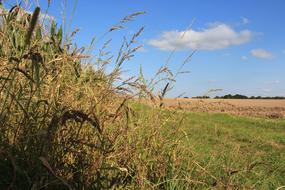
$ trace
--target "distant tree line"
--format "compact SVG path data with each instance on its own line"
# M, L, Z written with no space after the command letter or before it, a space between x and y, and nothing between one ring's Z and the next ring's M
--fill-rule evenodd
M217 96L213 98L218 99L285 99L285 97L281 96L268 97L256 96L251 96L249 97L244 95L236 94L234 95L229 94L222 96Z
M233 95L229 94L222 96L217 96L213 98L216 99L285 99L285 97L281 96L266 97L258 96L249 96L249 97L244 95L238 94ZM191 98L198 99L208 99L211 97L207 96L196 96ZM183 98L187 98L189 97L185 97Z

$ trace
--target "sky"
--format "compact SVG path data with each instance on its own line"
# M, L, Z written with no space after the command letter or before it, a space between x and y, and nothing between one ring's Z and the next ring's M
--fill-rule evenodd
M186 64L184 69L191 72L177 77L175 86L168 96L175 97L181 95L190 97L204 95L211 89L223 89L210 95L237 94L243 94L249 96L285 96L285 29L284 25L285 13L285 0L279 0L83 0L79 1L73 0L51 0L51 5L48 12L57 22L61 22L64 8L66 4L66 17L70 25L70 30L80 29L75 39L79 45L88 45L94 36L99 37L126 15L139 11L143 11L147 13L139 16L132 22L127 24L125 29L103 37L102 43L112 38L109 49L116 54L124 36L129 37L141 27L146 27L136 43L143 45L142 49L136 53L135 57L124 65L124 73L126 77L138 74L141 65L147 78L151 78L160 66L164 64L173 50L176 50L169 63L170 70L177 71L185 59L193 50L197 50L189 63ZM47 6L47 0L34 1L33 5L38 4L45 10ZM6 8L11 5L12 1L4 1ZM98 48L103 44L97 43ZM70 15L73 15L71 21L70 23ZM74 15L72 13L75 6Z

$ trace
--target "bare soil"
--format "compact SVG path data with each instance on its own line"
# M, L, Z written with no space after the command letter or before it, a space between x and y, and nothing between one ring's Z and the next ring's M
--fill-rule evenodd
M255 100L233 99L190 99L179 98L177 99L167 99L163 100L164 106L168 108L182 109L185 110L197 112L206 112L223 113L227 113L237 115L261 117L276 119L281 118L285 118L285 100Z

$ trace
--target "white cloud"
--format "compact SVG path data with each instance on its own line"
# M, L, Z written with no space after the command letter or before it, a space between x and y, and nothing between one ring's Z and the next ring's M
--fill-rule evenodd
M149 44L161 50L170 51L175 49L178 50L196 49L205 50L214 50L226 48L230 46L243 44L249 41L252 36L252 32L248 30L236 31L230 26L225 24L219 24L212 26L212 25L208 28L200 31L196 31L191 29L184 31L169 31L163 32L159 38L150 40Z
M241 60L247 60L249 58L246 56L241 56Z
M285 49L281 52L284 54L285 54Z
M269 86L275 85L280 83L280 80L275 80L273 81L268 81L264 83L267 85L271 85Z
M268 92L272 92L272 89L270 88L263 88L261 89L262 91L267 93Z
M256 57L262 59L270 59L274 57L272 53L266 50L262 49L253 49L252 51L251 49L251 54Z
M136 51L139 52L147 52L147 49L145 47L141 47Z
M242 19L242 24L248 24L250 22L248 18L244 17L240 18Z

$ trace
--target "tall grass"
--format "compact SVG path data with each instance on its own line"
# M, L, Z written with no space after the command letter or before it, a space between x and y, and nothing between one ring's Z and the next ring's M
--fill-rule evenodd
M87 53L90 49L78 48L71 42L75 33L69 34L64 42L63 28L52 21L48 29L39 24L40 10L38 6L31 15L18 5L8 10L3 9L1 15L0 36L0 73L0 161L0 188L20 189L88 189L129 188L154 188L163 187L164 181L173 171L168 170L174 165L172 146L176 144L165 143L166 139L162 135L159 129L165 125L165 119L160 110L155 110L149 115L141 115L133 110L129 104L136 95L154 97L143 82L144 78L130 78L117 85L120 78L123 63L131 58L140 47L134 43L144 29L142 28L129 40L125 40L115 58L105 58L104 49L108 42L104 46L99 52L99 58L94 62L89 62ZM125 23L130 21L142 13L138 12L124 18L107 32L123 28ZM105 70L105 65L113 62L115 66L112 72L108 74ZM158 74L165 72L161 70Z

